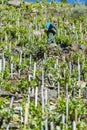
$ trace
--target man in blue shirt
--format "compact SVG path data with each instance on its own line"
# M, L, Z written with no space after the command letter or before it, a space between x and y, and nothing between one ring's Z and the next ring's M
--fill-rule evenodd
M46 26L47 40L47 44L57 43L55 41L54 35L57 33L57 25L56 27L57 23L57 20L52 21L54 22L48 22L47 21Z

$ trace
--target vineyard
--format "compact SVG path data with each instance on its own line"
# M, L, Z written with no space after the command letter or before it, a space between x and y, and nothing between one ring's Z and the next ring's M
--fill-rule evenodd
M8 4L7 0L0 0L0 130L87 130L87 6L81 5L71 5L62 3L48 2L44 1L41 3L22 3L17 7L9 5ZM47 36L45 32L45 26L47 21L52 21L54 17L57 19L58 25L58 33L59 34L55 35L56 45L54 44L47 45Z

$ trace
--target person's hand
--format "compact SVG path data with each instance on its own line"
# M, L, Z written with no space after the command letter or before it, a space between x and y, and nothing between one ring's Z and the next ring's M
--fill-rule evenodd
M46 29L43 31L46 33L49 31Z

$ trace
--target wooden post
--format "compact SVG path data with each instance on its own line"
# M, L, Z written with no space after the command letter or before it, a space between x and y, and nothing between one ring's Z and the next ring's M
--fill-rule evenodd
M3 72L5 69L5 57L3 60Z
M20 52L20 66L22 63L22 49Z
M46 57L46 53L44 53L44 59L46 59L47 55Z
M86 85L86 89L85 96L87 100L87 87Z
M63 113L62 115L62 120L63 126L62 130L64 130L65 119L65 115Z
M23 122L23 108L21 106L20 110L21 120L21 125Z
M76 130L76 123L77 122L73 121L73 130Z
M6 130L9 130L10 129L10 125L8 124L6 128Z
M45 100L45 102L44 100L45 104L46 106L48 101L47 88L45 88L45 98L44 96ZM45 124L45 130L48 130L48 115L46 115Z
M58 81L58 98L60 98L60 85Z
M12 96L10 104L10 107L11 109L14 101L14 96Z
M75 111L75 122L77 125L77 118L78 120L77 113L77 109L73 110Z
M76 42L78 45L78 35L76 30Z
M32 57L30 54L30 69L31 69Z
M58 56L56 59L55 69L58 68Z
M30 95L28 93L28 103L30 106Z
M81 40L83 40L83 32L81 32Z
M47 105L48 99L47 88L45 88L45 105Z
M45 130L48 130L48 119L46 117L45 124Z
M83 56L82 60L83 58L82 63L82 69L84 69L85 58L83 54Z
M2 70L2 59L0 59L0 74Z
M82 32L82 23L80 21L80 32Z
M35 90L36 89L32 88L32 93L31 91L32 95L33 96L34 96Z
M20 73L20 69L18 69L18 76L19 80L21 77Z
M5 61L4 52L2 52L2 56L3 68L3 72L5 69Z
M7 33L5 33L5 41L7 44L8 38Z
M66 83L66 130L68 127L68 85Z
M65 121L65 116L66 115L62 114L62 122L64 125Z
M2 0L2 6L4 2L4 1L5 0Z
M44 69L42 67L42 85L44 88Z
M71 78L71 73L72 69L71 62L69 62L69 68L70 76Z
M9 107L9 109L10 107L9 112L11 108L12 108L14 100L14 96L12 96L11 99ZM10 128L10 123L8 123L6 127L6 130L9 130Z
M44 86L42 84L41 89L41 93L42 105L42 113L44 113Z
M50 130L54 130L54 123L52 122L50 122Z
M18 26L20 25L19 16L18 19L16 23L17 27Z
M81 89L79 89L79 98L81 98Z
M36 87L35 90L35 107L37 107L38 99L38 87Z
M24 64L27 64L25 63L26 61L25 62L26 57L25 59L26 56L24 52Z
M28 116L29 112L28 114L29 107L29 104L27 103L26 102L25 111L25 116L24 125L26 126L28 123Z
M12 46L10 41L9 46L9 52L11 52L11 46Z
M13 78L13 63L11 63L11 78Z
M80 81L80 68L79 57L78 60L78 81Z
M34 64L34 72L33 76L35 79L36 71L36 61Z

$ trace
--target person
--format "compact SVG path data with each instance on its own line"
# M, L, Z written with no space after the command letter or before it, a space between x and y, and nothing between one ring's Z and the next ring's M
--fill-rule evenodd
M46 24L46 28L45 32L47 33L47 44L51 44L56 43L54 36L56 33L57 35L57 20L52 21L54 22L47 22Z

